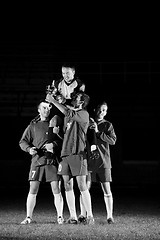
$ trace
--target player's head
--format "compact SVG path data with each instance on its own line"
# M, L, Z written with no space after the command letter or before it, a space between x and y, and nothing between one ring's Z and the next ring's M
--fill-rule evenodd
M74 97L73 98L72 103L75 107L79 107L81 105L83 109L85 109L89 103L90 99L90 97L82 91L81 91L77 93L76 93Z
M66 83L71 83L74 78L75 72L75 65L71 63L63 63L62 66L62 75Z
M41 120L44 120L48 118L50 113L50 109L52 108L51 104L47 102L44 100L40 100L40 101L37 105L38 112L40 116Z
M96 118L101 119L103 119L107 114L108 106L106 102L104 100L103 102L99 104L95 110L95 112Z

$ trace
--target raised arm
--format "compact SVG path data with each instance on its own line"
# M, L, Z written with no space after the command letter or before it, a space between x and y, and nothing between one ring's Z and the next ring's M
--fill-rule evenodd
M65 115L66 115L67 111L68 108L64 106L64 105L60 103L56 100L49 94L47 94L46 99L47 101L53 104Z

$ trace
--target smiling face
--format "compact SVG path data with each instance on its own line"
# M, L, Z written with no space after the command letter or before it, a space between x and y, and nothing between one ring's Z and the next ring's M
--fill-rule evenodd
M74 68L66 67L62 67L62 75L64 79L67 83L71 83L74 78L75 73L75 69Z
M106 116L108 107L107 106L106 104L102 104L102 106L101 104L97 110L96 115L97 120L101 120Z
M41 120L44 120L48 118L50 113L51 105L50 104L45 102L41 102L38 107L38 111L40 115Z

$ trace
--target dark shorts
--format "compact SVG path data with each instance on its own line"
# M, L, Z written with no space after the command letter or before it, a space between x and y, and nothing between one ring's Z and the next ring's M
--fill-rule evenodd
M111 169L102 168L101 170L101 168L96 171L91 172L91 181L94 182L102 182L100 183L107 182L112 182Z
M59 165L58 170L58 174L62 175L77 176L87 175L88 174L87 165L87 161L84 157L83 155L69 155L71 156L63 157L62 160Z
M43 180L47 182L57 181L60 180L60 176L58 175L57 174L57 168L53 165L46 165L38 167L33 165L32 164L30 169L29 176L29 181L39 181L41 182Z

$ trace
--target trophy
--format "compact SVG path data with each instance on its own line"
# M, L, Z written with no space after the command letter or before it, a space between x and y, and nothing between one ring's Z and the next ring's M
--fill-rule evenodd
M66 101L65 97L58 91L57 87L55 87L54 82L55 84L55 80L53 80L52 85L47 85L46 88L46 94L51 94L52 97L60 103L64 104Z

